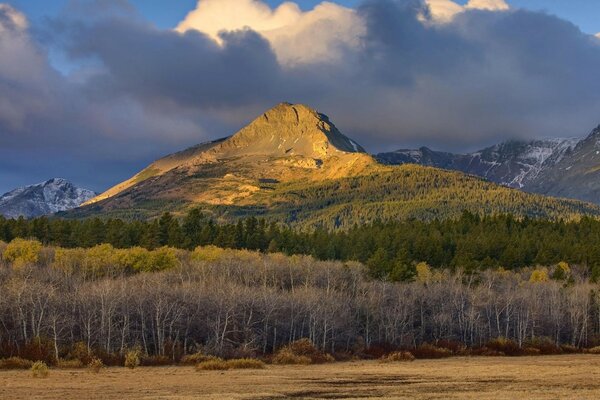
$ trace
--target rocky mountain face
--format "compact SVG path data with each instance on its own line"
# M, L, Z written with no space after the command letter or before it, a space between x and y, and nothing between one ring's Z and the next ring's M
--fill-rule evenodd
M547 195L573 198L600 204L600 125L586 137L577 143L571 150L567 152L556 162L543 169L526 188L530 191Z
M63 179L55 178L39 184L24 187L16 189L5 194L0 197L0 214L7 218L17 218L21 216L28 218L51 214L75 208L97 195L93 191L77 187L71 183Z
M521 141L507 141L470 154L457 154L435 151L424 147L417 150L400 150L388 153L380 153L376 157L380 162L391 165L397 165L411 163L459 171L482 177L493 182L506 186L533 192L590 200L577 195L576 190L571 193L567 190L560 192L549 189L557 177L549 176L549 172L554 170L565 163L570 164L577 162L575 149L580 148L584 142L577 139L549 139L547 140ZM547 182L548 186L544 191L540 187L540 182ZM595 200L600 203L600 196Z
M282 103L260 116L231 137L199 145L156 161L138 174L89 201L86 205L104 201L103 206L109 208L131 203L142 194L147 198L167 200L179 200L217 205L246 204L246 199L256 197L261 191L261 185L298 180L316 181L369 173L380 168L379 164L356 143L342 134L327 117L306 106Z
M569 218L583 214L600 215L600 208L576 201L554 199L525 193L491 183L462 173L415 165L393 166L379 162L355 142L341 133L327 116L304 105L282 103L261 115L240 131L227 138L199 145L158 160L134 176L85 203L83 207L66 213L65 217L84 217L98 215L126 218L152 218L166 211L180 213L197 206L220 221L231 221L242 217L257 216L298 226L336 228L375 221L405 218L423 219L457 217L465 210L485 214L509 213L524 215ZM437 153L422 149L417 152L393 154L406 162L418 159L420 163L451 168L454 163L466 163L447 153ZM480 156L480 168L489 168L499 156L490 153Z

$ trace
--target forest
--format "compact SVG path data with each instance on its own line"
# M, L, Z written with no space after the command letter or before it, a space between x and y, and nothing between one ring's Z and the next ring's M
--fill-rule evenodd
M18 239L0 246L0 359L17 356L51 363L81 357L82 352L100 357L106 364L119 364L127 350L137 348L143 355L174 364L186 355L199 352L227 357L261 357L305 337L320 349L340 357L370 357L392 349L410 349L415 353L435 350L434 354L483 354L487 355L552 354L577 351L600 344L600 285L590 282L583 270L563 262L553 266L515 270L494 269L468 274L461 270L435 270L424 262L417 264L415 278L409 283L395 283L370 278L366 267L358 262L319 261L310 256L286 256L280 253L265 254L254 251L222 249L214 246L199 247L192 251L163 248L148 250L137 248L118 250L107 244L87 249L65 249L42 246L39 242Z
M33 238L45 245L67 248L88 248L107 243L118 249L138 247L151 250L166 246L190 250L200 246L214 245L222 248L256 250L266 253L283 253L287 255L309 255L319 260L358 261L366 265L371 277L391 281L413 281L417 263L425 262L435 269L463 270L467 273L498 268L514 270L526 267L547 266L563 262L578 266L594 281L600 278L600 221L585 216L577 221L552 221L543 219L519 218L508 215L482 217L466 212L456 219L424 221L407 220L356 225L345 230L302 230L252 217L230 224L220 224L196 209L179 218L167 213L154 220L128 222L118 219L98 219L69 220L54 218L47 218L7 220L0 217L0 241L9 242L16 238Z

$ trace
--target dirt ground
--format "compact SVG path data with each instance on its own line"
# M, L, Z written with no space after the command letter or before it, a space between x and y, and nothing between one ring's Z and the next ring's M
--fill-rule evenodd
M130 369L120 368L109 368L99 374L93 374L85 370L52 370L46 379L33 378L29 371L0 371L0 399L178 399L265 399L474 399L600 399L600 355L565 355L561 356L507 358L455 358L440 360L418 360L411 363L382 364L376 361L339 363L310 366L268 366L265 370L195 371L193 367L163 367Z

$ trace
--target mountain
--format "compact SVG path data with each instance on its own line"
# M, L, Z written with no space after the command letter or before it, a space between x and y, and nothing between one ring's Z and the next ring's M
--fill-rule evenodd
M418 164L459 171L482 177L496 183L533 193L575 199L600 204L600 125L587 136L582 139L575 138L526 141L509 141L469 154L457 154L435 151L424 147L417 150L402 150L386 153L380 153L376 157L380 162L390 165Z
M22 216L28 218L51 214L61 211L69 210L77 207L94 197L96 193L86 189L79 188L64 179L54 178L45 182L16 189L5 194L0 197L0 214L8 218L16 218Z
M589 135L579 142L557 162L542 171L537 177L535 181L528 185L527 190L534 192L548 195L568 197L596 203L600 203L600 125L589 134Z
M488 182L462 173L414 165L393 166L380 163L355 142L342 134L327 116L303 105L283 103L263 114L232 136L196 146L158 160L131 178L89 201L83 207L64 214L68 217L84 217L97 215L127 218L152 218L165 211L182 212L198 206L219 220L230 221L240 217L259 216L298 226L346 227L356 223L403 218L425 219L455 217L467 210L482 214L509 213L554 218L573 218L583 214L600 215L600 208L586 203L551 198L525 193Z
M550 139L548 140L520 141L509 141L489 147L473 153L465 154L456 154L436 151L423 147L417 150L402 150L386 153L380 153L376 157L380 162L391 165L398 165L410 163L460 171L466 173L479 176L502 185L520 189L526 189L535 182L540 174L557 164L577 145L578 139Z

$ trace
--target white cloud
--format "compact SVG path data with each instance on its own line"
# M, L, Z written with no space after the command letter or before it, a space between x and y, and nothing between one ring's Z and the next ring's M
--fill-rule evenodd
M448 22L452 20L455 15L464 11L464 7L458 4L451 0L427 0L426 3L429 7L433 20L439 22Z
M503 0L471 0L464 6L461 5L451 0L424 0L429 7L433 21L440 23L446 23L451 21L456 15L468 10L506 11L511 7Z
M494 11L502 11L507 10L511 7L507 4L505 0L470 0L466 6L466 8L473 9L485 10Z
M344 46L356 46L359 42L359 38L365 29L362 22L354 10L331 2L322 2L310 11L303 12L296 3L286 2L273 9L261 0L200 0L195 10L191 11L176 29L180 32L195 30L205 33L219 43L223 43L218 34L223 31L230 31L249 28L259 33L269 41L281 63L287 65L312 62L333 62L340 59Z
M595 35L595 36L600 39L600 32Z

